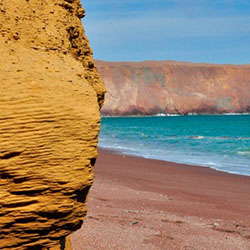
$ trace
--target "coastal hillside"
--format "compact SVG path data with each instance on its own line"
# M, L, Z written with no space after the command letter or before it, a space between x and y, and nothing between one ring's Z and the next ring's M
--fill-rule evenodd
M100 122L100 109L104 100L105 88L95 67L90 46L81 22L84 12L79 0L46 1L42 0L0 0L0 88L0 202L0 249L18 250L23 249L71 249L65 238L74 231L80 228L86 215L86 197L93 181L93 169L97 156L97 144Z
M232 65L221 65L167 61L122 62L106 62L97 60L96 64L108 90L105 103L102 112L105 115L151 115L160 113L173 114L204 113L227 113L250 112L250 65L244 65L240 66Z

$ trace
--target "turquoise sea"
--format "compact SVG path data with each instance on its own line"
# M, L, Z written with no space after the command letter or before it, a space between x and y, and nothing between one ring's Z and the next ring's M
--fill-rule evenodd
M104 148L116 150L121 153L149 158L169 161L210 167L222 171L250 176L250 114L246 115L202 115L180 116L131 117L103 117L102 122L99 140L99 146Z

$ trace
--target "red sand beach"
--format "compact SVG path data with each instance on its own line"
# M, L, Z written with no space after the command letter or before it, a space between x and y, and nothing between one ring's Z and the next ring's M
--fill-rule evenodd
M207 168L147 159L116 154L105 150L99 150L99 157L95 169L95 181L89 195L88 208L88 215L81 229L74 233L71 238L73 250L112 249L138 249L149 250L158 249L213 250L233 250L250 250L250 177L224 173Z

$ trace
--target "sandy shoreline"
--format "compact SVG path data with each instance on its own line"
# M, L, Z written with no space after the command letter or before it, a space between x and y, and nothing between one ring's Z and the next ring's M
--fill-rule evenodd
M95 169L95 181L89 195L88 208L88 216L82 228L72 236L73 250L94 249L218 249L222 250L245 249L250 249L250 177L225 173L208 168L147 159L123 155L117 155L110 151L99 149L99 157Z

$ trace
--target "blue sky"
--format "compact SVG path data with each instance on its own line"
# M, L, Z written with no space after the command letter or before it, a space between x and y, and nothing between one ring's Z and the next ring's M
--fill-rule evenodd
M228 63L229 64L250 64L250 0L81 0L82 4L86 11L86 16L83 20L84 26L94 52L94 58L109 61L133 61L156 60L171 60L193 62Z

